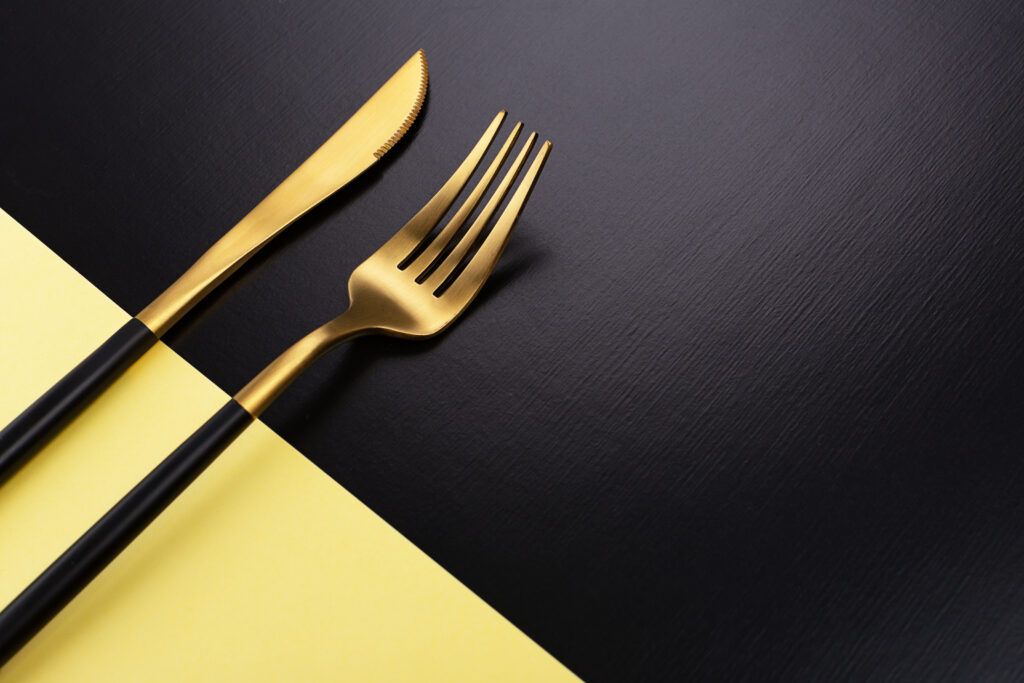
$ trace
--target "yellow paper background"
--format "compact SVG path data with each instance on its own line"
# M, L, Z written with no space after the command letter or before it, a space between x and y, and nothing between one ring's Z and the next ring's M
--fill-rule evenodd
M473 680L546 681L577 680L565 668L258 420L224 454L73 602L0 671L0 681L452 681ZM56 556L227 399L224 393L161 342L0 490L0 606L7 603ZM6 214L0 210L0 424L5 424L128 319L125 313Z

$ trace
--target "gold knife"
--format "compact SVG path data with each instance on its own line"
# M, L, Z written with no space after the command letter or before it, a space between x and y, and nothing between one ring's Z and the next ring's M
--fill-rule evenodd
M107 386L147 350L190 309L290 224L369 168L399 141L417 117L425 98L428 78L425 56L422 49L412 56L359 110L313 154L197 260L182 276L0 432L0 485Z

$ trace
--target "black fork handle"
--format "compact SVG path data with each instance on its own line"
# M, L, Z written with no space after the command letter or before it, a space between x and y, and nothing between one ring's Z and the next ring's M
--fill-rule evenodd
M6 481L59 431L132 364L157 342L157 337L138 319L132 318L106 341L25 410L0 432L0 486Z
M253 421L253 417L234 400L230 401L167 457L57 559L0 613L0 667L7 661L69 602L140 533Z

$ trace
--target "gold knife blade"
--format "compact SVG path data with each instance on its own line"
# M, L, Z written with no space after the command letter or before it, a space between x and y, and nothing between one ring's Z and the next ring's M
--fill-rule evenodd
M158 337L164 333L201 299L229 276L288 225L366 170L392 148L410 127L421 109L426 93L428 77L424 52L419 50L337 131L301 165L209 249L174 283L136 316Z

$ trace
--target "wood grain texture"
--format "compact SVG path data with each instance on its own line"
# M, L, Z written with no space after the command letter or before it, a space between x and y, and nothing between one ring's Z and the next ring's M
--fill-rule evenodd
M554 152L493 284L462 323L429 344L364 338L314 367L265 417L273 428L586 680L1021 679L1024 669L1024 279L1024 14L1014 3L715 2L465 4L459 3L219 3L181 0L143 4L14 2L0 8L3 111L0 205L128 310L140 309L321 142L416 48L426 49L432 86L421 120L385 161L271 246L169 336L170 344L227 391L235 391L294 338L341 310L348 273L429 198L499 107L555 142Z

